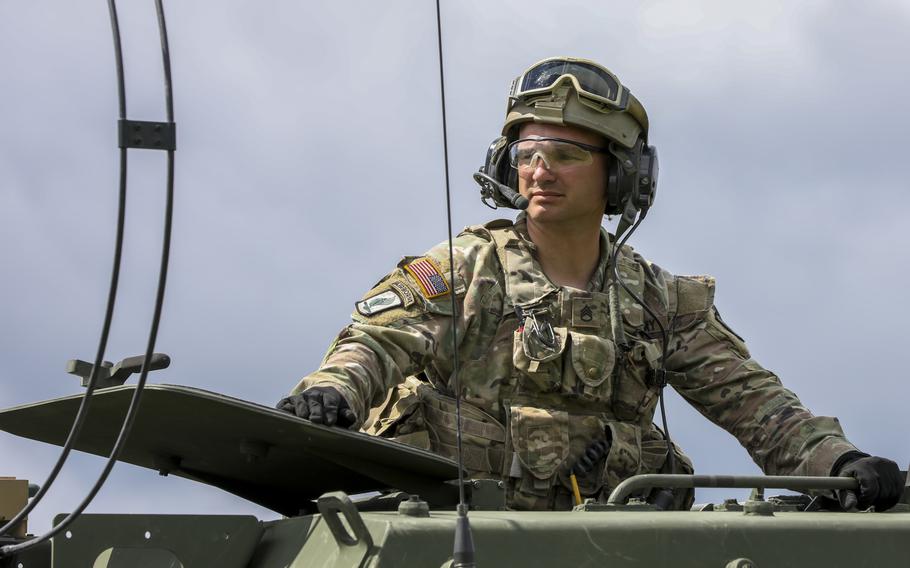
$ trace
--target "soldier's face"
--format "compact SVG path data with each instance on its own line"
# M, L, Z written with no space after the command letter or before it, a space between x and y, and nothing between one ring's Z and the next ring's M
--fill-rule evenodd
M549 168L544 160L536 160L535 167L519 171L518 184L519 192L530 201L527 210L528 219L537 223L560 224L574 224L582 221L600 227L606 202L606 183L607 179L606 154L593 152L593 159L588 163L572 164ZM527 123L520 126L519 138L534 136L553 137L601 147L607 146L604 138L593 132L570 126L565 126Z

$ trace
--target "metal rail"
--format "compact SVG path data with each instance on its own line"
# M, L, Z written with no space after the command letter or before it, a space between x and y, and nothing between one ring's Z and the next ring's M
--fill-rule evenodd
M616 505L625 503L631 494L642 489L659 488L758 488L786 489L799 491L816 490L858 490L858 483L854 478L846 477L800 476L741 476L666 474L644 474L631 477L621 482L610 494L607 503Z

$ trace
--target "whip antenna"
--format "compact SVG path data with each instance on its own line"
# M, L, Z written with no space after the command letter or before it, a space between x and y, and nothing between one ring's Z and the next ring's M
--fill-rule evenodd
M102 367L112 321L119 283L125 226L127 183L127 148L120 148L119 186L115 244L108 296L104 318L95 358L81 402L58 458L44 482L40 484L38 491L26 506L0 528L0 536L4 534L21 523L42 500L54 483L68 458L85 422L93 394L99 382L98 377ZM119 117L122 121L127 116L124 71L119 25L115 4L110 1L109 6L111 24L113 35L118 89Z
M452 310L453 372L453 384L456 407L456 439L458 470L458 485L459 495L453 552L453 568L471 568L476 567L473 542L465 501L464 488L463 455L462 451L461 398L457 333L458 312L454 289L455 283L454 255L452 240L452 220L447 135L444 71L442 45L440 0L436 0L436 10L439 68L443 139L447 219L450 273L450 294Z
M123 82L123 67L120 36L115 0L108 0L114 39L120 103L119 136L119 146L121 150L121 209L126 189L126 148L163 150L167 152L167 170L165 210L162 249L155 303L146 350L139 378L117 438L101 473L94 484L76 508L47 532L19 544L0 547L0 558L12 556L35 547L67 529L89 505L105 483L125 445L137 415L142 394L151 364L161 316L169 262L174 196L174 153L176 148L169 46L162 0L155 0L164 75L166 122L148 122L127 120ZM122 210L118 217L118 244L108 309L105 319L105 331L99 351L101 357L113 307L113 300L116 289L116 277L119 273L119 259L123 214ZM78 417L68 437L74 440L82 423ZM88 384L91 391L99 367L97 361ZM55 467L55 476L58 467L62 465L62 458Z

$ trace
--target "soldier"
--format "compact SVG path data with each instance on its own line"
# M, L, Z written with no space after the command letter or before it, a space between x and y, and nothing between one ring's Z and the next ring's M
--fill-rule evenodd
M859 493L841 492L842 507L887 509L898 501L903 485L895 462L862 453L847 440L836 418L813 415L777 377L754 361L742 339L724 323L713 303L714 279L707 276L676 276L647 261L617 238L643 219L653 199L657 178L657 151L648 144L648 120L643 106L610 71L586 59L552 58L533 65L512 83L502 136L491 145L481 179L484 198L504 207L526 206L514 222L502 220L468 228L454 239L454 282L450 277L449 247L446 241L420 257L406 257L357 303L352 323L336 337L318 370L304 378L277 407L317 423L359 429L429 449L449 457L455 457L454 395L461 395L465 467L472 476L506 479L508 504L517 509L568 508L572 504L569 473L576 470L582 495L603 497L624 478L640 473L692 471L690 460L651 423L664 385L669 384L703 414L735 436L767 475L850 475L859 479ZM451 294L457 303L456 331L461 393L454 388ZM603 214L622 215L615 237L602 228ZM685 507L692 497L677 495L675 506Z

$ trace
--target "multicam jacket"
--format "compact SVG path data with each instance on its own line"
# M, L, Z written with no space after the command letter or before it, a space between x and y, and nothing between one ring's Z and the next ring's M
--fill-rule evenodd
M407 257L359 301L351 323L333 342L319 370L301 380L292 393L317 385L337 387L360 419L356 427L426 447L447 456L454 456L452 309L450 293L454 291L458 313L456 332L462 394L466 467L473 475L507 479L508 504L515 508L561 508L570 505L568 471L594 440L607 440L610 448L603 465L579 479L583 495L603 495L630 475L666 470L665 440L652 423L659 392L657 374L662 357L662 335L654 319L622 287L612 303L622 312L622 339L610 316L612 278L606 266L613 247L609 234L602 232L600 262L586 290L554 286L542 272L522 214L515 222L499 221L468 228L454 239L455 281L450 283L448 242L433 248L424 257ZM665 366L667 382L701 413L736 437L766 474L828 475L839 455L857 449L846 440L836 418L813 416L776 376L751 359L743 340L722 321L713 303L714 281L711 277L676 276L645 260L627 246L618 253L618 272L624 285L644 301L670 333ZM687 457L677 452L678 471L692 471Z

